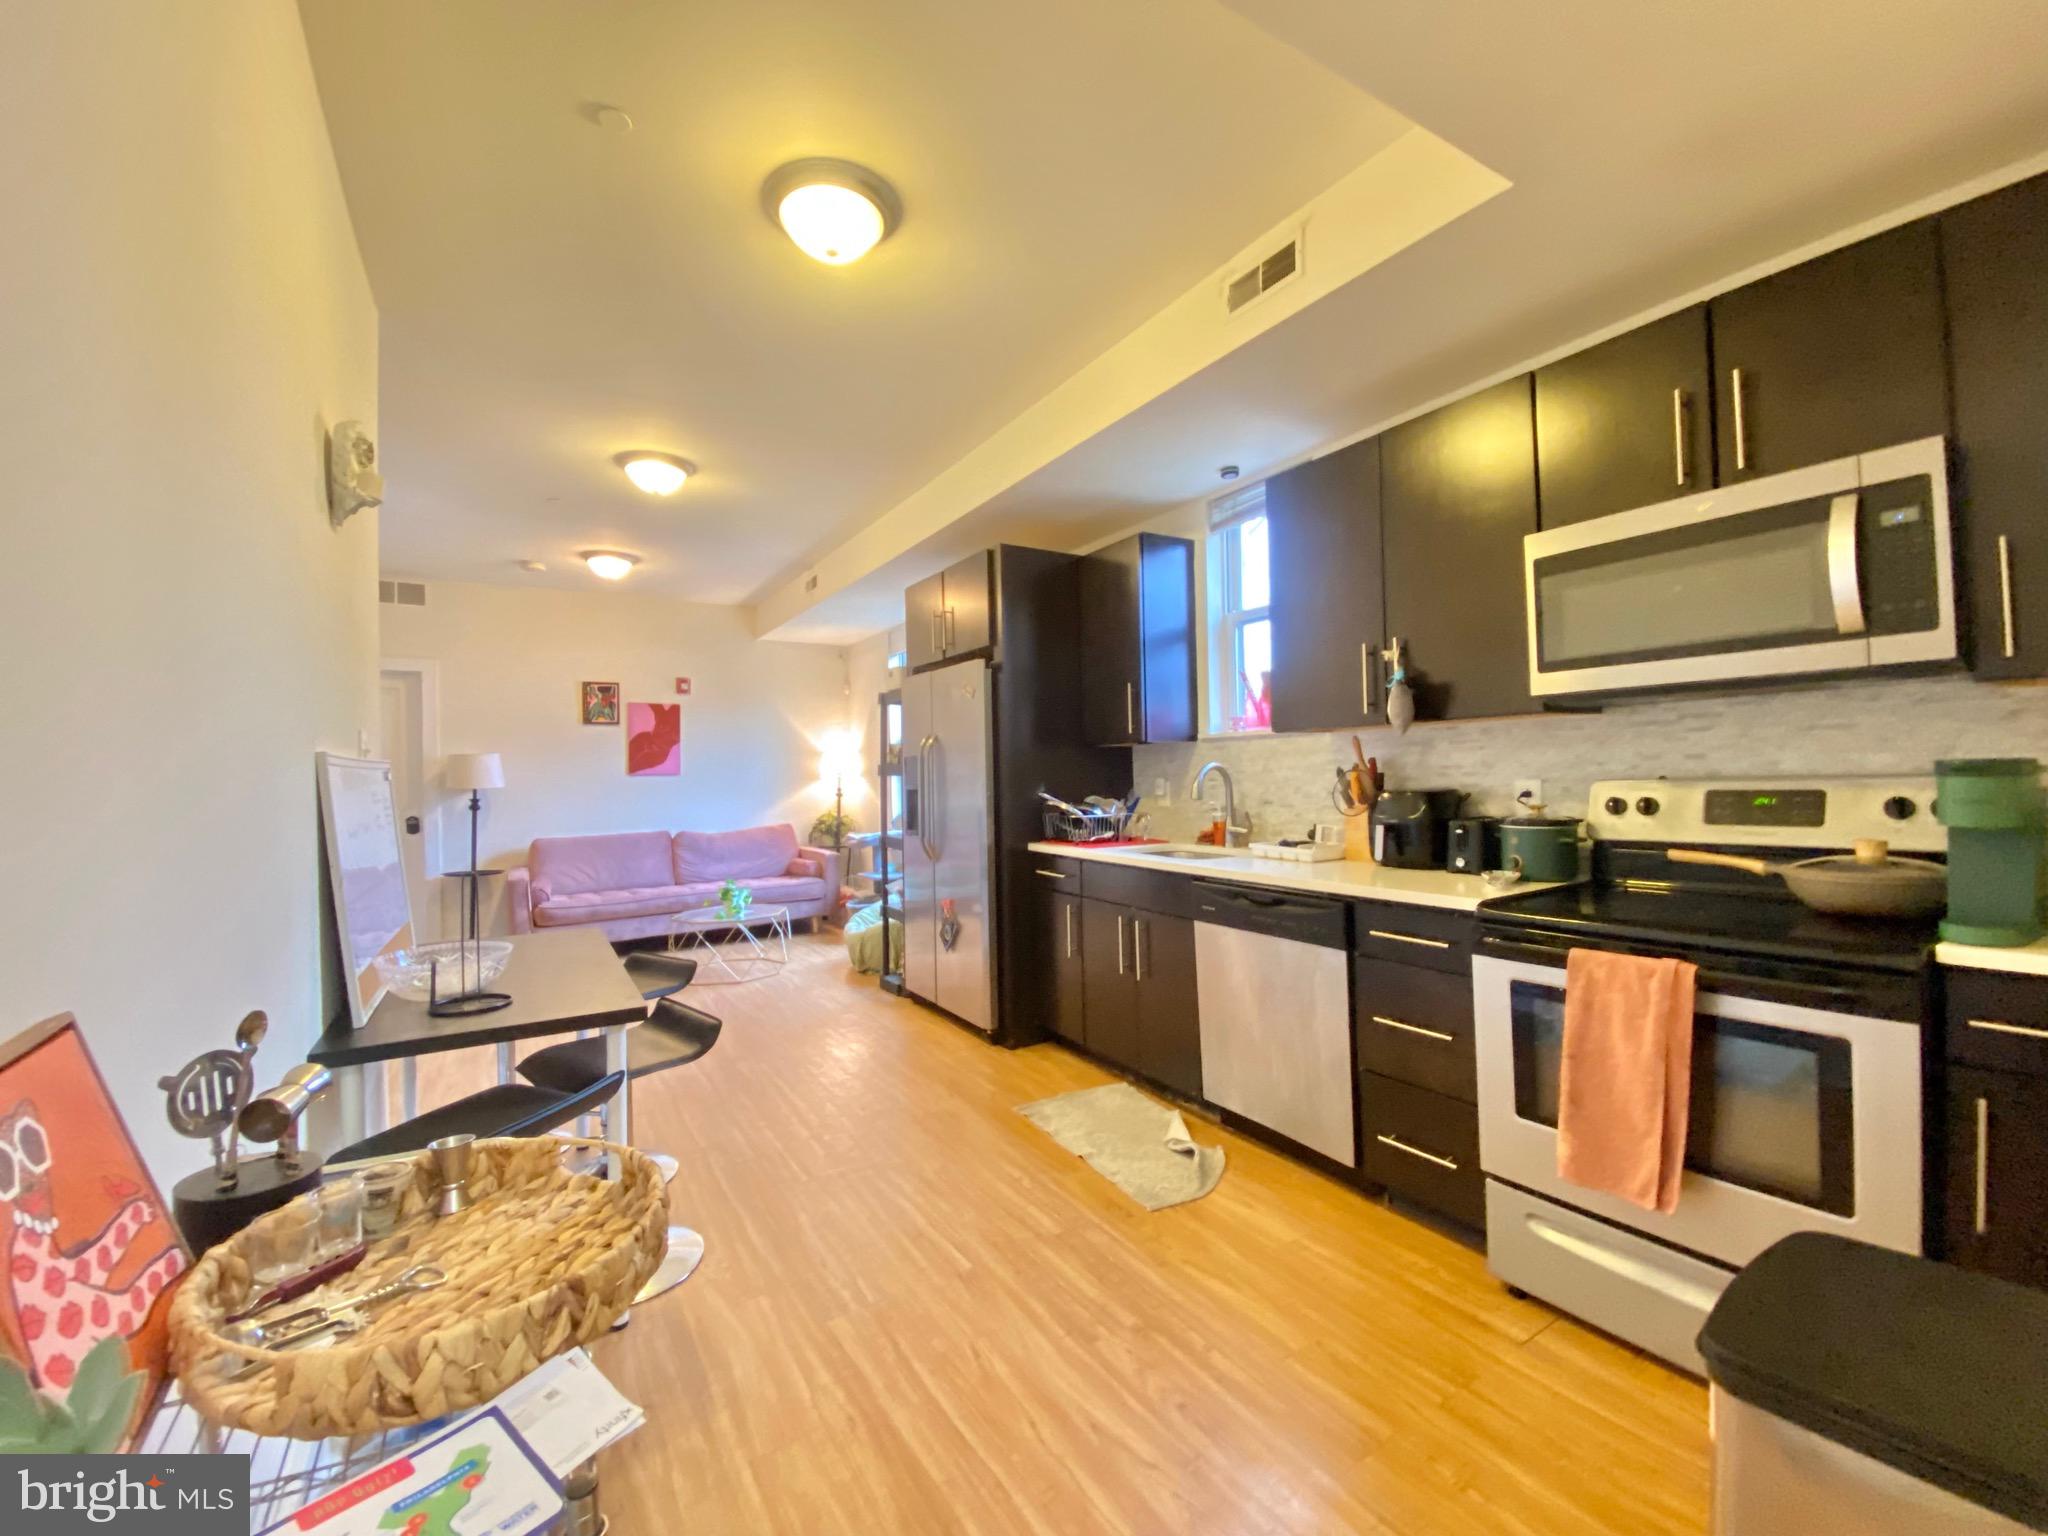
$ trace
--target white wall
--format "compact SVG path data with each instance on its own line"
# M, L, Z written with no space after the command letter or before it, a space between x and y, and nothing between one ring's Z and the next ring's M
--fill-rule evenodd
M787 820L803 838L817 815L831 807L832 785L820 778L820 741L830 729L867 728L867 700L850 699L845 655L835 648L754 640L745 608L694 604L607 587L586 592L430 582L426 607L381 606L383 655L435 661L439 669L439 735L442 752L493 751L502 754L506 788L486 793L480 848L487 866L522 862L535 836L648 829L723 829ZM623 700L682 703L682 774L678 777L628 777L624 728L580 724L580 685L585 680L620 682ZM443 854L453 868L467 862L467 798L439 790ZM847 807L862 825L872 825L872 801L863 780L847 781ZM692 679L692 695L677 699L676 677ZM430 782L438 782L439 763L428 764Z
M339 418L376 419L377 316L349 222L295 8L282 0L211 0L203 6L71 0L9 7L0 71L0 198L9 232L0 253L0 688L7 705L0 765L0 1037L58 1011L73 1010L152 1166L165 1186L203 1160L202 1145L172 1136L154 1080L205 1047L227 1046L244 1010L266 1008L274 1025L259 1073L286 1067L322 1027L323 928L313 752L354 747L375 716L375 513L331 529L324 503L324 428Z

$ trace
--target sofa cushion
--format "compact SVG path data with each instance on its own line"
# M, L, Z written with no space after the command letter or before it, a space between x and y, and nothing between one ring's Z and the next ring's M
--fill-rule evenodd
M802 857L791 860L784 873L788 876L822 878L824 871L824 865L820 860Z
M670 835L662 831L536 838L531 847L529 861L533 905L537 911L553 899L585 893L664 887L675 884Z
M672 873L667 877L680 884L702 881L745 880L783 875L799 849L793 827L784 824L723 832L681 831L674 836Z
M534 907L534 921L537 926L562 926L677 912L715 900L715 888L692 888L664 885L651 887L634 887L603 891L577 892L554 897Z
M827 894L825 882L821 878L776 876L741 881L752 892L755 905L794 905L799 903L824 900ZM716 901L715 893L711 900Z

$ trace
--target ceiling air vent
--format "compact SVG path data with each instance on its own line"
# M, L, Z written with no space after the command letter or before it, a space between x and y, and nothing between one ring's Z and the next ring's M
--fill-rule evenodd
M1248 268L1227 279L1225 292L1227 313L1235 313L1298 275L1300 268L1300 238L1298 234Z
M422 583L416 582L379 580L379 599L380 603L419 607L426 606L426 586Z

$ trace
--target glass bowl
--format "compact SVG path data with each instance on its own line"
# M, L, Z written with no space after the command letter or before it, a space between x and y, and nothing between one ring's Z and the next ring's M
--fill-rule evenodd
M376 968L388 988L403 998L429 1001L432 969L437 961L440 968L440 994L445 997L488 987L503 971L514 949L509 941L485 939L470 945L454 942L433 943L395 950L376 957Z

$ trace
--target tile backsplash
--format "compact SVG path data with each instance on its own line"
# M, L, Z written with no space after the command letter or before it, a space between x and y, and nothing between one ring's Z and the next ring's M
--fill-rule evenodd
M1545 800L1559 814L1583 814L1591 782L1614 777L1722 777L1767 774L1836 775L1890 773L1930 774L1935 759L1974 756L2032 756L2048 762L2048 687L1982 683L1951 677L1822 684L1815 687L1615 705L1598 714L1562 714L1416 725L1404 736L1385 728L1358 733L1368 755L1377 757L1391 787L1465 789L1473 813L1511 813L1515 782L1541 779ZM1153 835L1186 841L1211 819L1188 793L1195 770L1211 759L1224 763L1234 778L1241 823L1248 812L1254 837L1301 836L1313 822L1337 820L1330 798L1335 765L1352 761L1349 733L1239 736L1134 748L1134 783L1147 798ZM1157 778L1172 786L1169 805L1152 798Z

